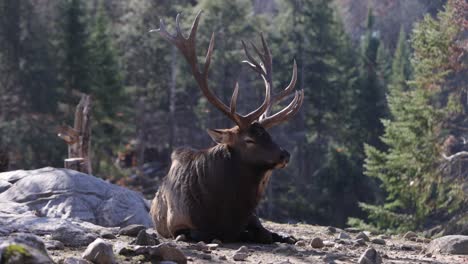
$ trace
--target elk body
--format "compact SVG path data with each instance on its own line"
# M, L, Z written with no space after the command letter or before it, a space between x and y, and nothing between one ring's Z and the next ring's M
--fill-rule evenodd
M186 148L175 150L171 155L172 163L168 174L164 179L153 201L150 213L158 233L165 237L173 237L184 233L194 240L210 241L215 238L226 242L231 241L246 240L254 242L269 243L276 241L288 242L292 240L266 230L261 224L254 211L263 195L273 170L285 167L289 160L289 153L278 146L271 138L266 129L283 122L299 111L304 96L303 91L296 91L292 102L279 112L270 115L271 106L279 102L293 92L297 76L297 69L294 61L292 82L286 88L276 95L271 94L272 61L270 52L263 36L261 36L263 53L252 43L253 50L260 58L260 63L251 56L244 42L242 42L249 64L254 71L261 75L265 83L265 99L260 107L246 115L236 114L236 104L239 88L237 83L229 106L226 105L212 93L208 86L208 72L214 45L214 34L212 35L202 71L198 66L195 45L196 34L201 12L194 21L188 39L183 36L180 29L178 15L175 36L168 33L162 20L158 31L160 35L178 48L190 66L195 79L207 100L237 125L228 129L207 129L208 133L218 145L204 150L195 150Z

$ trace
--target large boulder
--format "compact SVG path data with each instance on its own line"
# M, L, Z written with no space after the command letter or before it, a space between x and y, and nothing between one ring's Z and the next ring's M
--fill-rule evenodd
M84 221L106 227L122 227L132 224L140 224L148 227L152 225L149 215L149 206L145 199L138 193L110 183L93 176L71 170L46 167L41 169L26 171L22 170L0 173L0 181L11 183L9 187L0 192L0 226L4 228L11 228L17 230L21 223L15 221L20 221L23 225L34 224L38 230L52 223L62 225L67 225L74 221ZM57 218L54 220L43 220L39 218ZM56 221L60 219L68 219L65 221Z
M468 255L468 236L460 235L448 235L450 236L445 236L432 240L428 247L428 251L432 253L452 254L461 255Z

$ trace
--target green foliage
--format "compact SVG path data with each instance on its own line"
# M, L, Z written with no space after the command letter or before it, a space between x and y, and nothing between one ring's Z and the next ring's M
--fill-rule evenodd
M387 194L386 200L383 205L360 204L369 215L368 219L373 226L379 229L413 230L424 226L430 214L447 214L459 208L462 198L455 184L448 182L441 177L438 167L440 163L438 143L441 135L441 126L446 106L441 107L434 103L434 99L439 95L440 87L444 85L445 78L450 71L448 63L451 52L450 45L455 41L456 33L459 29L451 20L452 9L449 3L445 11L440 12L437 19L427 16L415 28L412 35L412 43L414 51L411 63L415 73L410 88L405 83L410 76L410 70L407 64L406 57L407 49L405 43L403 30L401 33L392 68L392 77L390 81L388 101L391 114L391 119L381 121L386 129L382 140L389 149L383 151L369 145L365 147L366 155L365 172L368 176L378 178ZM358 225L363 223L352 219L349 223Z
M90 63L89 59L90 53L88 45L89 34L86 19L86 10L83 4L82 0L67 0L61 2L59 5L60 22L59 24L60 30L57 37L57 47L59 51L60 69L60 81L63 91L62 97L65 101L71 99L72 89L86 93L90 91Z
M93 159L95 171L98 173L101 167L105 167L112 163L112 156L115 151L123 140L123 134L130 131L126 129L128 127L123 118L128 114L128 99L125 95L123 83L123 79L110 31L109 21L104 7L101 5L98 9L96 17L90 33L89 42L90 85L89 90L93 100L93 124L92 128L93 134L93 144L92 142L94 157Z
M8 263L10 259L14 259L13 258L22 256L23 257L31 257L31 253L24 247L21 245L16 244L12 244L12 245L7 246L4 250L3 256L0 256L3 261L5 261L5 263Z

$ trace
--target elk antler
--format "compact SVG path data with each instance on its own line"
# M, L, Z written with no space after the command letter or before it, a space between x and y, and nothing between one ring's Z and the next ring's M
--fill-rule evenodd
M177 15L176 20L176 34L175 36L167 32L164 22L161 18L160 23L160 29L150 30L150 32L158 32L165 39L178 48L183 55L190 66L193 75L199 87L208 101L212 104L237 124L241 129L245 129L265 112L269 106L270 98L270 83L266 80L264 75L266 93L265 100L259 108L244 116L236 113L236 106L239 88L238 83L236 83L229 107L224 104L209 88L208 83L208 72L214 46L214 33L212 34L205 59L205 63L202 71L201 72L198 66L196 52L196 35L201 13L201 10L197 15L191 27L189 37L185 38L182 33L180 27L180 14Z
M277 124L284 122L296 114L303 102L304 96L304 91L302 90L295 92L294 98L290 104L280 111L275 114L270 116L271 108L274 104L278 103L293 92L297 77L297 66L294 59L292 78L289 85L283 90L277 94L273 95L271 100L268 104L266 111L261 115L258 121L265 128L269 128ZM270 86L270 90L272 90L272 59L270 51L262 34L260 34L263 48L263 53L252 43L250 43L253 49L260 59L261 63L258 63L251 55L248 50L244 41L242 41L245 53L249 61L245 61L251 68L262 76L267 84L266 85Z

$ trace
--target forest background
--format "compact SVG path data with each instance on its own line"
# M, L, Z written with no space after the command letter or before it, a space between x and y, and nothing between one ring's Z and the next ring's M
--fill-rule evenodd
M305 99L300 113L288 123L271 130L274 139L292 154L290 166L275 173L259 211L260 216L282 222L305 222L324 225L343 226L347 225L391 231L426 229L455 221L462 224L452 225L453 232L468 234L467 196L468 192L468 145L467 26L468 4L463 0L384 0L313 0L244 0L228 1L206 0L130 0L126 1L94 0L0 0L0 171L37 168L45 166L62 167L68 146L57 136L57 126L71 123L81 93L91 94L93 100L92 125L92 165L95 176L138 189L151 199L170 162L170 152L177 147L205 148L213 144L205 132L205 128L225 128L233 125L202 97L185 62L178 52L150 29L157 28L161 18L173 30L176 13L182 13L182 26L187 30L197 11L204 10L198 36L198 56L204 56L212 31L217 39L209 78L215 93L227 103L237 80L240 84L239 110L244 112L261 103L263 89L261 79L240 62L245 59L240 40L260 43L259 33L263 32L272 51L274 68L274 92L290 83L293 58L298 64L298 89L305 89Z

